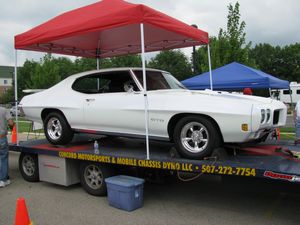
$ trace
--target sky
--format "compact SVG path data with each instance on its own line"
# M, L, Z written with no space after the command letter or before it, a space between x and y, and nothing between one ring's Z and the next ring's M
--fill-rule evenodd
M300 0L239 0L240 8L241 20L246 22L246 38L247 42L251 41L253 46L259 43L266 43L283 46L300 42L300 21L299 17L300 9ZM24 32L60 14L73 9L96 2L95 0L15 0L10 0L2 4L0 10L0 65L12 66L15 64L14 47L14 36ZM235 4L236 0L134 0L128 0L129 2L144 4L178 19L188 24L196 24L199 28L208 32L210 36L216 36L221 28L226 29L228 9L227 7L230 3ZM24 61L27 59L39 60L44 54L30 51L18 51L17 60L19 66L23 65ZM190 54L190 49L184 49L185 54Z

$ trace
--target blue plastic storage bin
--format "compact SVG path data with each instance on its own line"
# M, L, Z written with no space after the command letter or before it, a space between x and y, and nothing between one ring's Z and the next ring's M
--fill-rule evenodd
M143 187L144 179L129 176L121 175L117 175L119 176L110 177L105 179L106 185L107 185L108 199L110 205L114 207L128 211L131 211L136 209L142 207L143 203Z

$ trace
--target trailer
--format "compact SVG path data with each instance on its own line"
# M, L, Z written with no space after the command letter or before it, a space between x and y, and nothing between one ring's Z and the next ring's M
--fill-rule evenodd
M106 186L104 179L115 174L118 167L126 170L135 169L141 174L155 174L158 176L168 173L174 173L178 175L189 173L194 174L196 178L203 174L243 177L253 177L298 183L300 182L300 148L287 141L270 141L267 143L257 145L228 145L221 148L215 149L212 155L201 160L193 160L181 158L172 144L165 142L150 142L150 160L146 159L145 140L136 140L125 138L102 137L97 139L99 144L99 153L95 152L94 147L95 137L84 135L78 135L71 144L64 146L56 146L52 145L45 139L20 142L18 146L11 144L9 147L11 151L20 152L19 163L20 172L25 180L31 182L44 181L66 186L69 186L80 182L85 190L90 194L99 196L106 195Z

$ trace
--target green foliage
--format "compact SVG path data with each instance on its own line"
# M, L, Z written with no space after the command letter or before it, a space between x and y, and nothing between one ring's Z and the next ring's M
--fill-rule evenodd
M52 57L51 54L46 54L39 64L37 64L34 70L34 72L31 78L32 83L31 84L31 88L36 89L45 89L50 87L57 83L61 80L61 78L59 74L59 67L55 62Z
M1 96L0 101L1 104L10 104L14 102L15 101L14 98L14 88L12 88L14 87L10 88L6 91L4 95Z
M140 67L142 66L141 59L140 55L128 55L126 56L113 57L110 59L111 65L111 67Z
M244 30L246 25L244 21L240 22L239 2L238 1L235 5L229 4L228 9L229 10L227 18L227 30L220 29L218 37L211 37L210 39L211 59L212 69L214 69L235 61L244 64L251 66L255 66L254 60L249 58L249 51L251 46L251 42L246 44L245 38L246 34ZM209 70L208 63L207 48L206 46L198 49L197 54L198 63L197 68L199 69L198 73L202 73Z
M254 47L250 52L250 56L256 61L256 63L261 70L267 73L269 73L279 78L294 81L300 82L300 44L298 43L290 45L283 47L278 46L274 47L269 44L265 43L263 44L259 44Z
M154 68L168 71L169 72L179 80L182 80L187 78L192 75L192 71L190 62L186 56L182 51L178 50L168 50L170 51L165 51L161 52L151 59L148 64L147 67L152 68Z

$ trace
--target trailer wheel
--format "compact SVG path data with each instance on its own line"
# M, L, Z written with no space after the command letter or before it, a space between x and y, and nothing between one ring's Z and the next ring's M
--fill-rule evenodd
M23 153L21 153L19 159L19 169L22 176L26 181L33 182L38 182L39 180L39 173L38 160L37 155L33 154Z
M105 178L109 177L113 175L113 172L111 168L107 167L104 166L98 163L92 162L82 162L80 165L80 178L81 184L85 191L90 194L92 195L99 196L105 196L107 193L107 189L105 181Z

